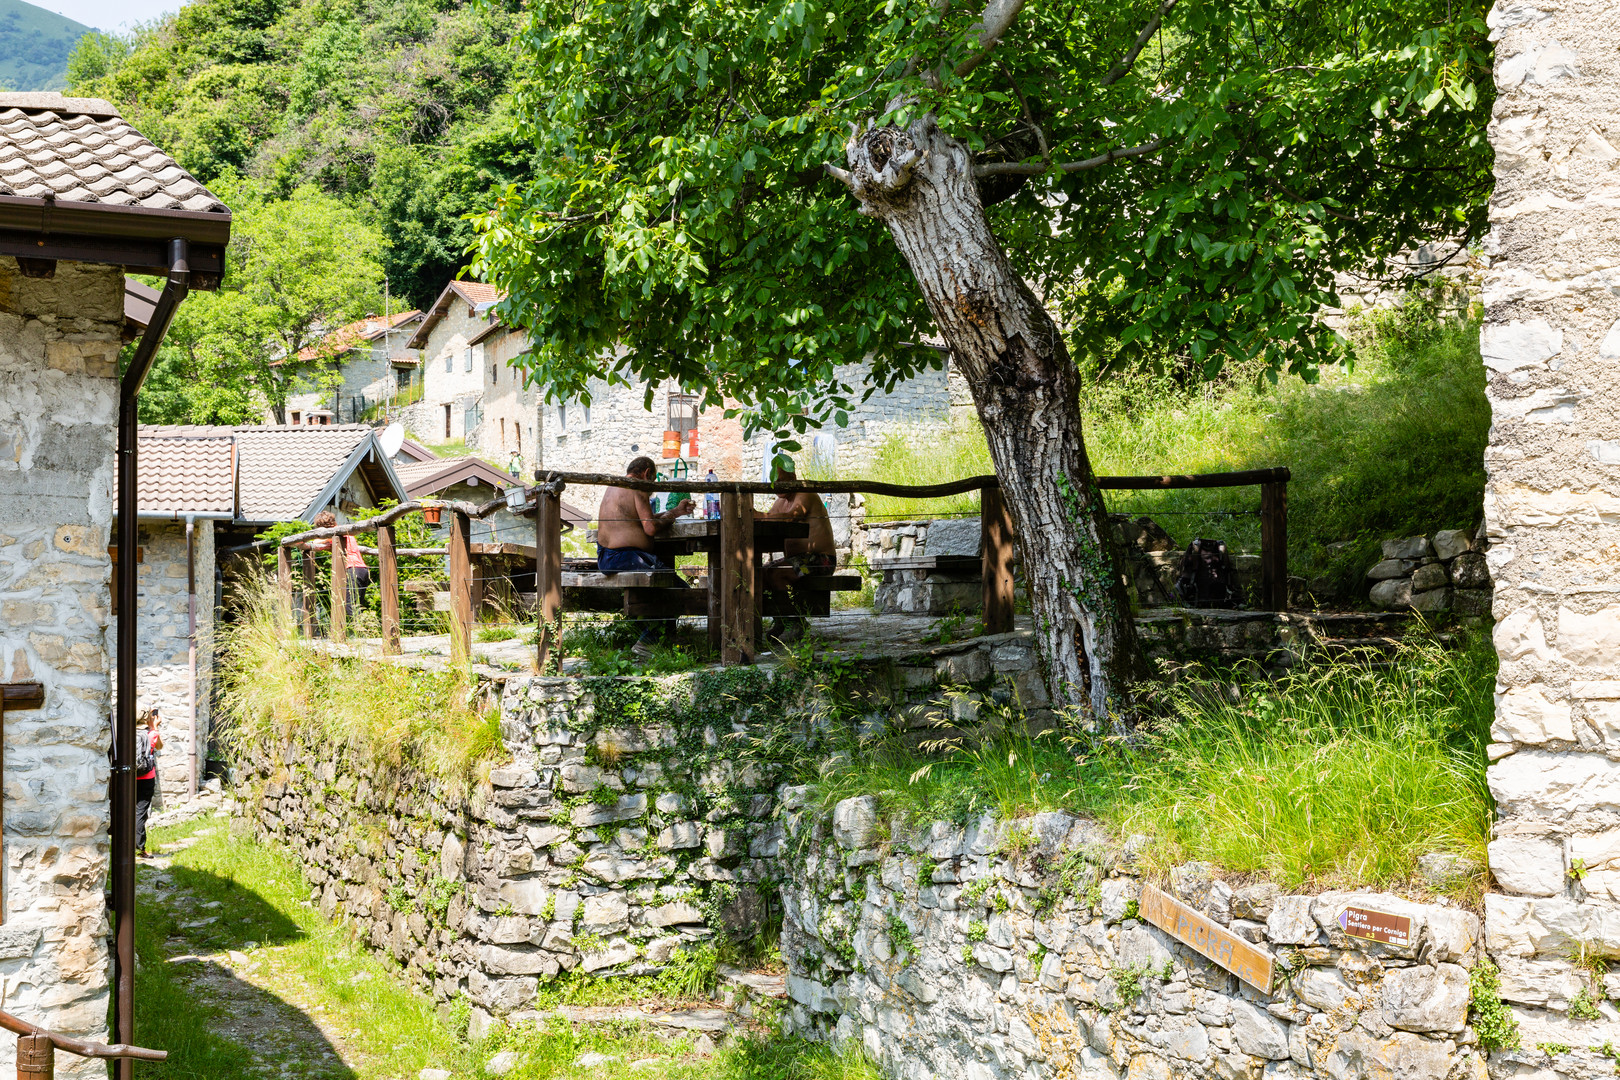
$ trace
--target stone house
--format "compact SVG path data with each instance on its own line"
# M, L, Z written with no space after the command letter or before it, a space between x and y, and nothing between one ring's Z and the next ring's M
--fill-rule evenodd
M383 499L404 500L405 487L382 453L372 429L363 425L281 427L185 425L161 425L140 428L138 482L139 545L136 554L139 624L137 691L140 707L158 707L163 715L166 744L159 758L162 800L179 800L195 792L209 765L213 707L213 633L228 568L223 550L249 542L268 526L285 521L307 521L324 508L343 516L354 508L375 506Z
M232 222L228 208L117 114L108 102L43 93L0 94L0 419L0 500L7 509L0 527L0 682L41 684L42 707L6 711L4 728L5 814L0 976L7 1010L55 1031L95 1039L107 1037L111 980L107 886L110 875L114 906L126 914L117 937L121 1006L133 1003L133 855L114 823L132 828L132 801L113 808L109 789L132 796L132 787L113 783L107 752L112 739L113 671L122 682L133 677L133 664L113 667L111 596L115 453L121 399L130 408L157 339L148 333L136 347L133 374L120 386L119 352L126 335L124 271L168 275L153 328L159 337L189 288L217 288ZM106 1077L106 1064L60 1054L57 1076ZM16 1043L0 1038L0 1069L10 1069ZM120 1035L133 1038L132 1012L119 1008Z
M485 336L493 324L488 310L503 297L495 288L479 282L451 281L416 327L405 347L420 354L422 399L404 412L402 420L410 436L429 443L464 441L470 446L477 445L480 412L489 378L486 359Z
M320 382L287 397L284 421L291 425L359 421L368 410L390 403L410 404L421 392L420 363L414 351L405 346L424 316L418 309L383 316L370 315L331 332L318 343L299 352L296 363L280 362L285 372L304 383ZM265 423L277 423L272 411L266 410Z

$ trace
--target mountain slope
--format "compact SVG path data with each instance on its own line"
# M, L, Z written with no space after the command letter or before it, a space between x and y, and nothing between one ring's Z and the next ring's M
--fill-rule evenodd
M65 87L68 56L81 36L92 29L73 20L20 0L0 0L0 87L9 90L59 90Z

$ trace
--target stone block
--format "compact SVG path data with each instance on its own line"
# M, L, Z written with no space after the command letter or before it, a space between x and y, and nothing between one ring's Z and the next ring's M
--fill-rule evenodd
M1563 846L1560 842L1539 838L1516 838L1510 837L1491 841L1488 846L1488 856L1493 876L1501 887L1511 893L1534 896L1554 896L1565 892L1566 872Z
M570 815L571 823L577 827L591 827L604 824L637 819L647 812L648 799L645 793L621 796L615 803L607 804L588 803L575 808Z
M862 796L843 800L835 805L833 816L833 837L838 844L847 850L863 849L871 845L875 838L878 822L878 802L874 796Z
M1584 666L1607 668L1612 670L1620 666L1620 606L1608 606L1593 612L1580 612L1568 607L1560 606L1557 618L1557 652L1571 663Z
M1402 610L1410 606L1412 599L1412 587L1409 579L1395 579L1380 582L1372 587L1369 596L1370 603L1376 608L1387 610Z
M1249 1056L1273 1060L1280 1060L1289 1058L1289 1041L1286 1027L1248 1001L1238 999L1231 1003L1231 1027L1238 1049Z
M1562 822L1581 814L1612 814L1620 802L1620 764L1597 754L1568 754L1537 750L1523 750L1494 762L1487 771L1487 782L1503 817L1525 816L1540 818L1550 822Z
M937 681L946 685L967 685L976 684L988 679L991 673L990 661L984 649L973 648L964 652L943 657L936 665Z
M1405 559L1385 559L1374 565L1367 573L1367 578L1376 582L1408 577L1420 564L1419 560Z
M1414 536L1405 538L1384 540L1382 544L1382 554L1384 559L1401 559L1412 560L1432 557L1434 553L1428 539L1422 536Z
M1389 971L1383 981L1383 1019L1391 1027L1406 1031L1460 1033L1466 1024L1470 986L1468 973L1459 965L1444 963L1433 966L1421 964Z
M1413 610L1423 613L1435 613L1450 610L1452 603L1452 590L1448 588L1435 588L1420 592L1414 591L1410 599L1410 605Z
M1459 589L1453 590L1452 611L1459 616L1470 618L1488 618L1492 612L1493 592L1489 589Z
M628 900L622 892L608 892L585 897L579 923L587 929L600 933L610 933L622 930L628 926L629 914Z
M1496 697L1496 715L1491 731L1493 741L1538 744L1551 740L1574 741L1571 706L1566 702L1549 700L1544 685L1513 686Z
M1459 556L1448 565L1452 582L1458 589L1488 589L1492 583L1488 564L1484 555L1473 553L1466 553Z
M1412 589L1415 594L1443 588L1450 583L1450 578L1444 563L1432 562L1417 568L1412 574Z
M1474 540L1469 530L1440 530L1433 536L1432 545L1436 557L1445 561L1449 561L1474 550Z
M1496 373L1506 373L1528 368L1540 367L1563 349L1563 331L1555 328L1545 319L1523 321L1514 319L1506 323L1490 323L1481 330L1481 353L1486 367Z
M1280 945L1313 945L1321 939L1321 931L1311 913L1311 898L1304 896L1281 896L1276 898L1266 921L1267 936L1274 943Z

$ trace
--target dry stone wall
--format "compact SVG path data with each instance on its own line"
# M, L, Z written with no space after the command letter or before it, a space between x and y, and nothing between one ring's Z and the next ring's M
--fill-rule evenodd
M104 887L109 823L107 801L110 690L108 643L113 464L117 401L117 363L123 315L123 279L119 270L60 261L53 279L24 278L11 257L0 257L0 506L0 681L38 681L47 688L44 709L8 712L5 718L4 925L0 929L0 977L7 1011L64 1033L101 1038L106 1030L108 959ZM105 1076L104 1064L62 1055L58 1076ZM0 1070L10 1070L16 1042L0 1037Z
M1620 1039L1620 1015L1591 988L1597 965L1620 956L1620 472L1620 441L1615 441L1620 392L1614 373L1620 341L1620 57L1615 7L1610 0L1499 0L1490 15L1498 93L1489 134L1496 154L1481 341L1492 411L1485 504L1500 669L1489 783L1500 813L1489 861L1504 894L1486 897L1488 943L1503 958L1504 997L1515 1003L1526 1045L1570 1046L1572 1051L1499 1073L1504 1076L1581 1075L1589 1048ZM1584 986L1586 1008L1574 1004Z
M1477 535L1464 530L1442 530L1432 535L1390 539L1382 542L1382 559L1368 570L1369 602L1378 610L1414 610L1428 614L1451 611L1466 617L1478 617L1490 614L1492 594L1483 528Z
M784 791L789 880L784 887L783 954L789 964L789 1028L812 1038L859 1041L894 1080L1168 1080L1172 1077L1283 1080L1484 1080L1487 1064L1469 1022L1470 970L1483 959L1480 918L1452 903L1420 903L1381 893L1287 894L1272 884L1232 887L1196 862L1176 869L1168 886L1181 900L1273 956L1278 971L1270 994L1261 992L1137 916L1142 883L1136 861L1142 837L1121 845L1095 823L1056 812L1002 824L988 816L965 826L942 822L914 830L882 820L873 796L845 800L828 816L805 809L807 790ZM1402 947L1347 937L1337 919L1351 905L1411 918L1411 943Z

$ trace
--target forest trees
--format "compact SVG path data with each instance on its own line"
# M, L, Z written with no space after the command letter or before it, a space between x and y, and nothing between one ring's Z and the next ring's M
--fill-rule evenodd
M1139 670L1132 623L1103 541L1103 517L1080 432L1080 382L1067 342L1106 337L1213 374L1226 360L1262 358L1272 371L1310 372L1343 353L1315 313L1333 300L1334 271L1378 267L1399 248L1436 234L1477 235L1489 186L1490 63L1481 0L1148 0L1110 4L993 0L981 9L932 0L796 0L767 6L733 0L536 0L518 41L531 75L516 91L521 135L544 156L534 180L510 187L480 223L477 269L509 292L503 317L528 328L537 345L526 361L556 397L583 397L591 374L669 380L747 404L749 423L774 430L842 420L852 397L941 362L938 340L969 380L1024 552L1037 630L1055 703L1116 722ZM871 356L867 388L842 383L839 366ZM1069 297L1061 327L1040 297Z

